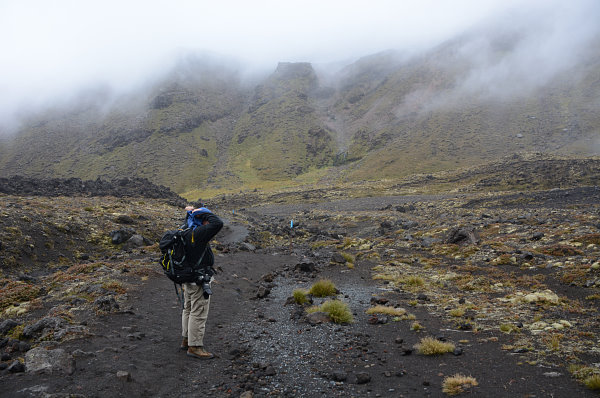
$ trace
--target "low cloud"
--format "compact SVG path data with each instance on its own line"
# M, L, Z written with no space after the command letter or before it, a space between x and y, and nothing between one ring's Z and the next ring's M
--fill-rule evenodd
M504 54L482 34L481 40L468 42L461 49L462 55L471 60L471 73L458 82L465 92L510 93L512 89L543 84L556 73L570 66L598 32L600 3L593 0L560 1L556 0L459 0L448 2L431 0L325 1L310 0L298 1L259 0L251 2L226 1L216 2L181 0L83 2L70 0L8 0L0 3L0 37L4 38L0 58L0 132L16 128L18 119L46 106L77 99L81 90L92 91L101 86L114 96L138 89L170 69L187 53L208 53L232 59L252 72L274 69L278 61L307 62L326 64L343 61L349 63L360 57L390 49L417 54L478 26L509 32L524 29L529 31L508 54Z

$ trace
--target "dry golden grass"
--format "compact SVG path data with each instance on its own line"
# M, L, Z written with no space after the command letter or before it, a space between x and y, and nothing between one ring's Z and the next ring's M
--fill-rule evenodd
M423 337L414 347L420 354L427 355L439 355L450 352L453 352L455 348L455 344L448 342L443 342L431 337Z
M308 302L307 293L305 290L301 289L295 289L293 292L293 297L295 302L298 304L302 305Z
M453 317L462 317L465 313L465 309L463 308L454 308L449 311L449 315Z
M442 390L445 394L450 395L457 395L462 393L473 387L478 385L476 379L470 376L465 376L461 374L454 374L456 375L446 377L443 381L442 386Z
M586 378L583 382L589 389L596 390L600 390L600 374L596 374Z
M381 314L393 316L402 316L407 314L406 310L402 308L397 308L380 305L378 305L367 309L366 313L369 314Z
M331 280L325 279L324 280L320 280L313 284L308 293L316 297L322 297L333 296L337 294L337 290L335 286Z

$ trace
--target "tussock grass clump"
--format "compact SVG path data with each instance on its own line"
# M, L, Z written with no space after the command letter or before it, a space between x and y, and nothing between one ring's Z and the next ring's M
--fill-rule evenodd
M407 311L405 309L401 308L397 308L380 305L378 305L367 309L366 313L369 314L383 314L393 316L401 316L406 315Z
M592 390L600 390L600 374L596 374L586 378L583 382L586 386L587 387Z
M443 342L431 337L423 337L414 347L420 354L427 355L440 355L449 352L453 352L455 348L455 344L448 342Z
M294 301L298 304L303 305L309 302L306 291L302 289L296 289L293 291L293 295Z
M337 289L332 281L326 279L324 280L320 280L313 284L308 293L316 297L324 297L333 296L337 294Z
M351 323L353 320L353 316L346 303L339 300L330 300L322 304L319 308L320 311L327 313L332 321L336 323Z
M460 394L464 392L468 389L479 384L476 379L470 376L465 376L461 374L454 374L456 375L446 377L443 381L442 386L442 390L445 394L450 395L456 395Z
M454 308L449 311L449 315L453 317L462 317L465 313L465 309L463 308Z
M423 278L419 276L416 276L412 275L403 279L402 282L406 285L410 286L419 287L424 286L425 282Z
M520 330L516 325L509 323L505 323L500 325L499 329L504 333L510 334L511 333L518 333L521 331Z
M351 254L346 252L342 252L341 255L344 259L346 262L350 263L354 263L355 261L355 256L354 256Z
M571 364L568 368L569 372L573 375L573 377L582 383L588 388L592 390L600 390L600 373L596 368L583 365L579 364Z
M411 326L411 330L419 332L417 331L424 329L424 325L423 327L418 321L414 321Z

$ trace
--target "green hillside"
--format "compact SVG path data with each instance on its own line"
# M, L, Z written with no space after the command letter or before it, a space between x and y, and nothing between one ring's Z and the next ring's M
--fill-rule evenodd
M191 56L146 89L107 101L107 93L87 93L70 106L58 106L30 116L12 139L0 141L0 177L14 175L95 178L145 177L180 193L192 191L232 191L263 186L287 185L322 178L346 181L374 180L441 171L493 162L516 153L539 153L583 157L596 154L600 148L600 46L589 46L589 52L542 82L527 87L509 70L503 80L486 79L484 73L508 62L519 41L518 34L490 41L485 65L464 51L468 36L451 41L418 56L408 57L391 51L362 58L324 80L309 63L280 63L271 74L251 83L241 78L237 68Z

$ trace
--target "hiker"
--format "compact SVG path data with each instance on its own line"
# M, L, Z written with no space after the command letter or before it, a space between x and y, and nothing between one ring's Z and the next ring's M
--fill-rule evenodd
M215 356L204 349L203 341L211 294L210 285L214 271L213 267L214 257L209 242L221 229L223 225L222 220L204 207L195 209L189 205L186 209L186 220L188 227L193 228L184 237L187 248L186 252L187 260L191 264L199 263L198 271L200 279L195 283L183 283L184 297L184 307L182 313L182 332L183 340L181 346L181 350L187 350L187 355L193 357L201 359L209 359Z

